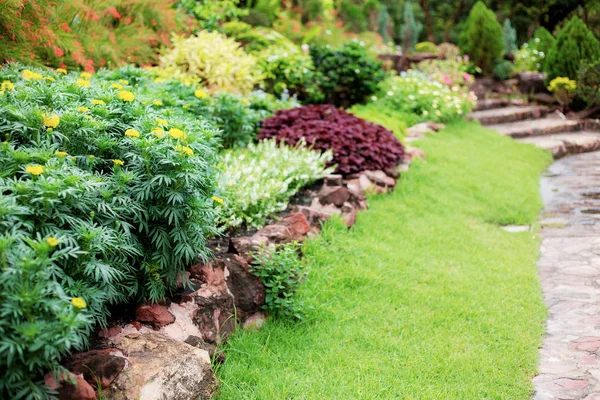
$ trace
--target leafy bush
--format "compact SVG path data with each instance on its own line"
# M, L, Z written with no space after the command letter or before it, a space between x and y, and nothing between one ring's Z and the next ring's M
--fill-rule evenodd
M500 80L504 80L509 79L512 75L514 70L513 68L513 64L510 62L506 60L502 60L498 62L494 68L494 76Z
M329 150L335 155L329 165L337 164L337 172L345 175L365 170L379 170L395 166L404 154L403 146L391 132L381 126L368 122L330 105L309 105L294 109L278 111L274 116L265 120L259 133L259 139L276 138L278 142L283 142L294 147L303 140L314 150L323 152Z
M512 25L510 19L506 19L503 24L503 32L504 46L504 50L506 54L511 54L517 50L517 36L516 29Z
M452 60L457 59L460 55L460 49L455 45L451 43L448 43L444 42L446 43L442 43L437 46L438 52L439 55L444 59L448 60Z
M185 25L193 29L194 23L171 7L174 1L133 0L125 2L114 0L90 0L83 2L76 2L68 0L24 0L22 1L2 1L0 16L0 54L1 61L17 61L66 68L84 68L88 73L105 66L133 63L140 65L157 63L157 49L170 43L170 32L185 32Z
M588 106L598 105L600 102L600 61L583 65L578 73L577 86L577 95L586 102Z
M63 75L58 72L42 70L23 70L21 66L12 65L0 70L0 81L10 81L0 99L0 134L7 143L0 146L0 190L3 194L0 209L0 243L15 242L13 249L3 250L2 294L11 299L1 303L8 308L20 303L23 311L6 317L13 328L1 327L7 346L0 346L0 360L9 360L10 378L1 384L11 395L2 397L15 398L17 391L37 384L41 370L56 366L55 361L72 345L80 346L94 323L105 321L108 305L135 300L158 300L176 285L177 278L197 257L208 258L206 239L216 233L217 211L211 196L218 195L214 165L216 161L216 133L206 122L180 114L166 118L151 101L127 82L108 81L92 76ZM81 317L72 316L68 303L71 297L81 297L87 306ZM37 255L29 261L15 258L12 254L28 254L30 246ZM26 278L22 286L12 285L13 273ZM55 315L73 318L51 322L47 311ZM60 341L54 339L62 324L67 324ZM30 351L39 353L29 359L24 358ZM23 345L23 355L15 349Z
M415 45L415 49L417 52L424 53L429 53L436 54L438 53L438 49L436 45L434 43L430 42L420 42Z
M197 35L186 38L179 36L173 36L174 47L166 53L160 57L160 66L163 70L162 76L171 76L199 80L211 91L225 90L241 93L247 93L262 79L256 66L256 61L254 57L245 53L237 42L217 32L199 31Z
M401 76L389 78L381 86L381 90L376 103L382 108L386 107L404 113L413 113L419 116L422 121L446 122L459 119L471 111L476 99L473 93L467 93L457 85L450 87L437 81L433 81L425 74L415 71L410 71Z
M407 126L411 126L419 122L417 117L413 114L407 114L395 111L388 108L379 107L376 103L371 102L364 105L356 105L349 109L348 111L354 115L369 122L380 125L394 133L395 137L401 140L406 136Z
M254 255L255 261L251 267L251 272L258 277L265 287L266 295L263 309L271 315L278 317L289 318L303 319L301 312L303 304L296 298L296 293L307 276L307 266L305 261L300 258L299 254L300 250L300 246L295 243L283 245L275 251L271 251L265 247L261 247Z
M289 46L290 41L284 36L274 30L263 28L256 28L246 23L237 21L234 21L223 24L221 29L224 34L234 39L240 43L246 52L254 54L273 46Z
M211 31L218 30L220 23L226 20L235 20L247 15L249 11L238 7L240 0L179 0L178 7L194 17L199 21L202 28Z
M418 43L420 34L423 27L421 23L415 20L414 14L412 10L412 5L410 0L405 2L404 7L404 17L403 24L400 28L400 36L402 39L403 50L407 53L415 49L415 45Z
M547 53L538 50L529 43L524 43L522 47L517 51L515 53L514 69L516 72L531 71L540 71L543 67L544 61Z
M315 96L311 99L315 102L323 102L335 105L339 107L348 107L354 104L361 103L376 91L378 83L384 79L384 74L381 63L370 58L363 47L358 42L345 45L340 50L333 50L324 46L311 46L310 52L316 71L315 82L324 98L322 99Z
M577 88L576 82L566 77L558 77L551 80L548 89L549 91L554 94L554 95L558 101L562 106L566 106L572 99L574 95Z
M248 227L260 227L264 225L266 218L278 212L286 209L289 199L303 187L325 176L332 171L325 166L332 160L332 152L317 153L303 147L301 142L295 147L289 147L282 144L278 145L272 140L249 145L248 148L225 153L221 161L221 168L223 172L223 179L220 187L226 195L227 201L222 211L223 215L220 222L229 229L244 225Z
M600 44L591 31L578 17L574 16L568 22L560 32L557 37L554 46L548 51L547 60L544 64L545 69L548 75L548 82L557 77L567 77L571 79L576 79L579 70L583 64L595 61L600 60Z
M463 54L467 54L476 65L481 68L482 72L487 75L491 75L495 66L503 54L505 49L502 28L498 22L494 13L486 7L483 2L479 1L472 7L460 37L459 46Z

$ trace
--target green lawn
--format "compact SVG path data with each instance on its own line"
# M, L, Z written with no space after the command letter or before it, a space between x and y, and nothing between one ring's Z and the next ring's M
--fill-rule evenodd
M533 390L530 381L536 370L538 346L541 342L545 315L535 263L539 244L535 233L506 233L498 224L535 224L541 202L538 192L538 178L551 159L548 153L515 142L472 123L459 123L417 144L427 153L427 160L414 162L394 193L370 199L370 211L361 214L354 229L347 231L334 222L328 225L320 238L307 243L305 250L311 265L309 280L303 287L302 297L310 307L305 322L270 321L261 332L240 332L226 345L227 361L217 372L221 381L219 399L527 399Z

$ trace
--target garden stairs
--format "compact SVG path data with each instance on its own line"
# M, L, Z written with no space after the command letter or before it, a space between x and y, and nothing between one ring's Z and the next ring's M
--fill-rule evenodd
M600 123L590 120L570 120L558 113L549 111L548 107L535 105L516 105L505 99L489 99L478 102L477 110L470 114L469 118L475 120L488 127L497 131L501 134L512 137L521 142L530 143L550 151L556 159L568 154L588 152L600 149Z

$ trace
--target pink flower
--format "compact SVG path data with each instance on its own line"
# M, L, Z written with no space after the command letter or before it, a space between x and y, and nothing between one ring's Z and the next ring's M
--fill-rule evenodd
M443 79L444 83L449 86L453 85L452 84L452 81L449 76L445 75L442 79Z
M471 77L468 73L464 72L463 75L463 77L466 82L470 82L471 81Z

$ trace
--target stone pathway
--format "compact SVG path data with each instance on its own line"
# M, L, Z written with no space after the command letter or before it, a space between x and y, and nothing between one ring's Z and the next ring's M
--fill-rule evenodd
M549 169L547 175L542 180L542 192L545 204L541 224L542 247L538 265L544 296L549 312L546 329L547 333L540 353L539 374L533 380L536 391L533 400L568 399L600 400L600 151L572 156L556 162Z
M555 158L559 158L569 154L588 152L600 149L600 131L597 123L586 121L568 120L555 113L550 113L548 107L532 105L514 105L509 101L492 99L490 100L482 100L478 105L478 110L473 112L469 117L504 135L512 137L522 142L530 143L547 150L551 151Z

